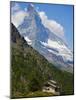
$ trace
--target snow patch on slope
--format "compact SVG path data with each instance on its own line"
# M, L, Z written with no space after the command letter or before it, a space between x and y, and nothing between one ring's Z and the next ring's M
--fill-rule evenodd
M64 61L68 60L71 61L72 61L73 57L72 56L72 52L63 44L62 44L58 41L53 41L49 39L48 38L48 42L46 43L41 41L41 44L45 46L47 49L48 47L48 51L53 53L59 56L59 55L63 57ZM54 51L57 50L59 52ZM52 48L52 49L51 50L51 48ZM53 49L55 50L52 50Z
M29 46L30 44L31 46L32 42L28 37L24 37L24 38L27 42Z

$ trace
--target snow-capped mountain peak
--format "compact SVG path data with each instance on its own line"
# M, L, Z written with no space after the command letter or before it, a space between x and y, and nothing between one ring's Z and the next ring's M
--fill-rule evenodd
M62 39L58 37L47 28L45 28L45 27L42 23L42 21L39 15L35 9L35 8L31 3L29 6L28 4L27 12L29 16L27 16L25 17L23 22L18 28L19 31L21 35L23 35L28 44L32 46L35 49L42 55L50 62L51 62L57 66L58 68L69 71L70 72L74 71L73 70L73 54L66 45Z
M27 10L29 12L31 12L35 10L35 9L33 4L29 4Z

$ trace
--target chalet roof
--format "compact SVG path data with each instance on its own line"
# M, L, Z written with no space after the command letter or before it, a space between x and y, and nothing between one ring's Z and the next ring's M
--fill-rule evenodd
M57 83L57 82L53 80L48 80L51 82L55 84Z
M48 83L49 85L55 88L58 86L53 84L49 82Z
M59 87L56 81L52 80L50 80L44 84L46 85L44 86L50 87L50 86L54 88L57 88L55 87L59 88Z

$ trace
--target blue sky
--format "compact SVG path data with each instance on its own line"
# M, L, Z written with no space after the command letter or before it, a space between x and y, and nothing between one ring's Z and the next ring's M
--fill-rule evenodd
M60 24L64 29L64 37L62 34L62 38L65 38L64 41L65 39L68 45L71 50L73 49L73 33L74 35L73 30L73 6L71 5L65 5L51 4L39 4L33 3L36 9L40 12L44 11L46 14L49 20L52 19L50 20L54 20ZM17 3L19 6L21 10L25 11L26 7L27 9L28 3L23 2L12 2L13 7L14 5L14 3Z

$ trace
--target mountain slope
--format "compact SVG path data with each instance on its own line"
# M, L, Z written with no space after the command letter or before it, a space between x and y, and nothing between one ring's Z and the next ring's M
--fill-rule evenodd
M18 29L20 33L25 39L29 45L30 45L35 49L42 55L50 62L54 64L57 67L63 70L65 70L69 72L73 73L73 52L71 51L70 50L63 40L50 31L49 29L45 28L45 27L42 23L42 21L38 13L35 9L34 6L30 5L28 5L27 11L27 15L24 19L23 23L20 25L19 25Z
M27 94L30 90L31 91L41 90L44 82L48 80L48 74L50 77L50 68L48 67L48 63L44 57L42 56L37 52L30 46L27 44L23 37L21 37L19 33L13 24L11 24L11 49L12 47L11 52L12 50L11 57L12 57L11 60L11 67L12 65L11 72L11 97L14 97L12 98L20 96L23 97L23 93L24 94L25 94L24 96L26 96L26 92ZM34 86L30 85L33 83L31 82L37 82L32 84L36 85ZM21 93L19 96L18 93Z
M62 71L58 69L53 65L50 63L42 56L30 46L27 43L24 39L20 34L13 24L11 24L11 98L27 97L31 97L35 95L36 96L42 96L42 94L37 95L35 94L31 94L31 96L28 96L29 93L36 91L41 91L43 86L44 82L46 82L49 78L54 80L57 81L57 82L61 88L61 92L60 96L61 95L73 94L73 74L63 71ZM50 94L50 95L46 93L47 95L44 94L43 96L50 96L54 94Z

